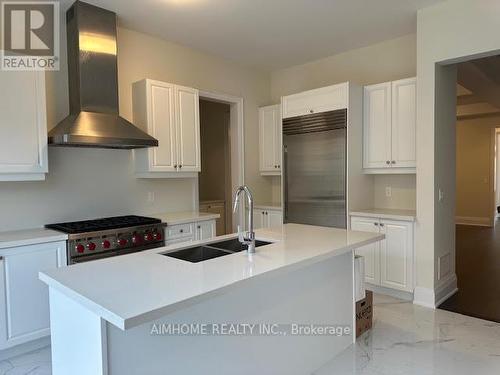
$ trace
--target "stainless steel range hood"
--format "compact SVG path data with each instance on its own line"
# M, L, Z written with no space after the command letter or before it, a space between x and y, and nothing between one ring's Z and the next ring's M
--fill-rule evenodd
M127 149L140 148L158 146L158 141L118 115L118 103L117 55L116 40L116 14L112 12L77 0L66 13L67 32L70 115L54 127L49 133L49 145L56 146L89 147Z

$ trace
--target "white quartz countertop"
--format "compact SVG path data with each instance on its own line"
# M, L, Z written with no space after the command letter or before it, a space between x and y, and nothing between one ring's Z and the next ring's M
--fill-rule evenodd
M36 228L32 229L0 232L0 249L43 243L61 241L66 241L68 237L66 234L52 230L43 228Z
M41 272L40 279L50 286L81 304L102 318L123 330L152 321L213 294L219 293L230 287L236 287L247 280L269 272L291 270L342 254L364 245L383 239L385 235L295 224L287 224L282 227L257 231L257 239L272 241L273 244L256 248L256 253L250 256L245 252L236 253L197 263L192 263L159 254L178 249L193 247L202 242L192 242L188 244L179 244L127 255L73 265L67 267ZM235 236L227 235L203 243L217 242Z
M220 214L210 213L206 213L195 211L189 211L185 212L162 213L147 215L161 220L168 225L173 225L190 223L198 221L214 220L220 218Z
M350 216L373 217L388 219L400 220L409 221L416 221L416 210L394 209L381 209L373 208L371 209L367 209L352 211L350 212Z

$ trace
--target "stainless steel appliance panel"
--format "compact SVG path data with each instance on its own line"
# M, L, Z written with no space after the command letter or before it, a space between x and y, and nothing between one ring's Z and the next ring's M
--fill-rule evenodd
M284 134L283 138L284 146L284 180L285 222L342 228L347 228L346 195L346 184L347 130L345 126L329 130L310 132L306 131L300 132L296 131L292 134Z

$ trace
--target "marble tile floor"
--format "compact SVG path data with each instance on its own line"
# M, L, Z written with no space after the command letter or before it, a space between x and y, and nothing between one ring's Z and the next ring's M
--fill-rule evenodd
M374 295L374 328L359 338L356 344L352 346L318 370L313 375L348 375L352 374L363 375L455 375L468 374L479 375L500 374L500 324L465 316L442 310L433 310L417 306L411 303L380 295ZM0 362L0 375L51 375L50 354L50 346L36 351Z
M356 343L317 371L314 375L346 374L369 375L463 375L479 375L500 374L500 324L470 317L442 310L433 310L389 297L377 295L374 298L374 320L373 329L360 337Z

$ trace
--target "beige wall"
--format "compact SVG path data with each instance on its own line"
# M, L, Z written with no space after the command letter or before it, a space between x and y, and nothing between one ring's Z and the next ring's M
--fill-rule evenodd
M145 77L197 88L201 90L227 94L244 98L245 150L245 183L249 185L257 200L271 200L271 182L259 175L258 143L258 107L269 103L270 99L269 86L270 75L237 65L229 61L208 55L198 51L143 34L125 29L119 28L118 33L120 113L127 118L132 118L132 107L131 84Z
M319 60L273 72L271 78L271 90L273 103L279 103L281 96L342 82L351 81L363 85L371 84L411 77L416 75L416 35L412 34L366 47L346 52ZM373 177L375 206L381 208L391 208L416 209L416 193L415 188L416 180L414 175L378 175ZM274 179L273 197L279 200L279 179ZM392 194L390 198L385 196L385 187L391 187Z
M457 122L456 145L456 216L458 221L466 223L489 224L494 213L494 201L493 189L494 183L493 166L494 144L495 134L494 129L500 125L500 117L461 121Z
M193 209L195 179L137 179L134 175L132 152L121 150L80 149L72 148L49 148L49 173L45 182L0 182L0 230L5 230L39 226L51 222L134 213L145 214L164 211L177 211ZM259 200L270 200L272 195L272 183L258 174L258 107L270 103L270 78L268 74L252 70L223 59L218 58L141 33L118 28L118 62L120 114L132 121L132 106L131 83L144 78L151 78L193 87L200 89L243 97L244 105L245 141L246 153L245 172L246 182ZM47 73L47 112L49 129L68 114L68 104L65 21L61 20L61 72ZM148 202L149 193L154 193L155 202Z
M450 0L418 11L417 44L417 189L416 276L417 286L415 297L417 303L426 304L433 304L443 298L456 287L454 260L455 256L454 196L455 186L455 147L454 136L456 107L455 98L455 73L445 65L483 56L498 54L500 50L500 35L498 31L498 15L500 11L500 3L496 0ZM440 264L446 266L444 270L439 269Z

